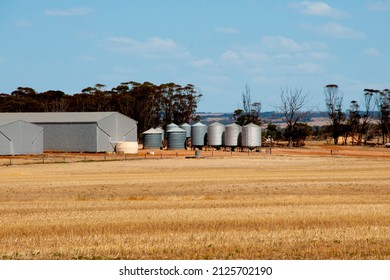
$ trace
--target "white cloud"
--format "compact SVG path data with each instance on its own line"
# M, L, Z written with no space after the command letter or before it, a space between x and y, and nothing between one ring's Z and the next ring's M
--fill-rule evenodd
M32 25L32 23L28 21L24 20L19 20L21 21L16 22L16 26L22 28L30 28Z
M178 44L171 39L165 39L157 37L153 37L149 38L145 41L139 41L129 37L118 36L108 38L105 42L106 48L110 51L123 54L133 54L141 56L145 58L153 59L166 56L179 58L180 57L187 57L189 54L187 50L182 46Z
M225 51L221 56L221 59L225 61L227 61L233 63L240 63L241 61L239 54L236 52L231 50L227 50L229 51Z
M364 53L368 55L373 57L377 57L381 56L381 53L375 48L368 48L364 50Z
M97 61L97 58L93 56L89 55L82 54L84 55L80 55L79 58L82 61L90 62L94 62Z
M375 11L389 12L390 10L390 0L385 0L387 1L379 1L373 2L368 4L369 9Z
M50 16L83 16L91 13L94 11L90 8L82 7L75 7L77 8L61 9L53 9L45 10L44 13L45 15Z
M297 52L308 51L313 49L317 49L326 48L325 44L315 42L311 42L311 43L305 41L300 43L290 38L285 37L281 36L263 36L261 39L261 44L262 46L275 51L281 50L289 52Z
M323 72L324 69L322 65L313 63L301 63L296 66L296 69L300 72L308 74L317 74Z
M244 58L252 61L263 62L269 60L269 56L267 54L254 52L245 52L242 54Z
M312 25L308 24L302 24L301 27L302 29L311 31L319 34L320 35L324 35L330 37L336 38L353 39L363 39L367 36L364 33L360 32L348 27L335 22L330 22L323 25L317 26Z
M210 66L214 66L215 64L212 59L208 58L204 59L200 59L192 61L192 65L196 67L201 68Z
M289 6L293 8L300 9L301 13L307 15L319 16L323 16L335 18L344 18L348 16L348 13L342 11L334 8L323 2L316 2L302 1L304 2L296 3L290 3Z
M271 49L279 48L286 49L292 51L299 51L303 48L300 44L289 38L284 37L280 36L263 36L261 39L262 44L268 48Z
M214 29L215 31L215 32L223 34L238 34L239 32L240 31L236 28L225 28L219 27Z

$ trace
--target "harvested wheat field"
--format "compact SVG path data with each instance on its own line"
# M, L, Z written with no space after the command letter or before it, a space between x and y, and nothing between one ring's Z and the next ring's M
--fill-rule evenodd
M263 152L252 156L222 156L199 159L186 159L182 157L166 159L155 159L0 166L0 259L390 259L390 162L388 157L356 156L331 156L306 154L286 155L276 152L271 155Z

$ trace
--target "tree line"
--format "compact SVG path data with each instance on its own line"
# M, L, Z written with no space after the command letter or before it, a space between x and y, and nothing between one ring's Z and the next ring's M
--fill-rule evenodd
M179 124L187 122L197 121L199 118L196 114L196 110L198 102L202 95L195 89L194 85L190 84L183 86L173 83L167 83L158 85L148 82L139 83L133 81L122 83L111 89L102 84L96 84L95 86L84 88L81 92L73 94L67 94L59 90L51 90L43 92L37 92L33 89L28 87L19 87L14 91L9 94L0 94L0 112L93 112L116 111L130 117L138 122L138 132L141 133L152 127L163 127L172 122Z
M326 135L332 138L335 145L339 144L341 138L343 144L347 144L347 139L351 139L352 145L366 145L368 141L376 135L382 144L384 144L390 141L390 89L381 90L369 89L364 89L363 94L363 103L360 105L358 101L354 100L351 101L347 110L343 111L343 96L337 84L329 84L324 87L324 99L327 110L324 116L329 124L321 128L317 127L313 129L303 121L311 114L312 109L308 107L310 103L310 98L308 94L304 94L302 88L282 88L280 95L280 105L276 106L277 112L281 113L286 126L283 130L279 129L275 124L269 123L266 130L265 136L270 139L287 141L289 147L303 145L306 138L311 135L319 136ZM261 125L261 121L260 114L261 102L252 103L249 86L246 86L242 94L243 109L238 109L234 111L233 116L237 124L241 125L245 125L251 122Z

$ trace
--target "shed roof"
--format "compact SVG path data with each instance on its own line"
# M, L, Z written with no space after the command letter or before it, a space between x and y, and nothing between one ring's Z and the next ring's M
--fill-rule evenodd
M117 112L31 112L29 113L0 113L0 121L21 120L28 122L37 123L90 123L97 122L113 114L120 114Z

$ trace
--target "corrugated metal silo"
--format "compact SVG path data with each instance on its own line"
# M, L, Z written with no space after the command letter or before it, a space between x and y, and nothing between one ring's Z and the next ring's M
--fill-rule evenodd
M241 134L242 130L241 126L238 125L234 123L233 123L225 126L225 143L224 141L225 146L230 147L236 147L241 145Z
M207 134L207 126L203 124L200 122L197 123L191 126L191 138L192 146L197 147L202 147L206 145L207 141L206 142Z
M171 123L166 126L166 131L167 131L173 128L178 128L179 126L174 123Z
M186 145L185 146L186 138L186 131L180 128L176 127L177 128L173 128L167 131L167 147L170 151L171 150L185 149Z
M223 142L225 127L224 125L218 122L213 122L208 128L208 145L211 146L222 146L223 144Z
M186 137L189 138L191 137L191 127L188 123L184 123L180 125L179 124L179 128L180 128L186 131Z
M162 127L158 127L156 128L155 129L155 130L161 132L162 136L162 142L165 138L165 133L164 129L160 128Z
M162 137L161 132L153 128L150 129L142 133L143 135L143 148L146 149L161 148L162 146Z
M261 127L252 123L250 123L242 128L242 146L245 147L260 147L261 145Z

